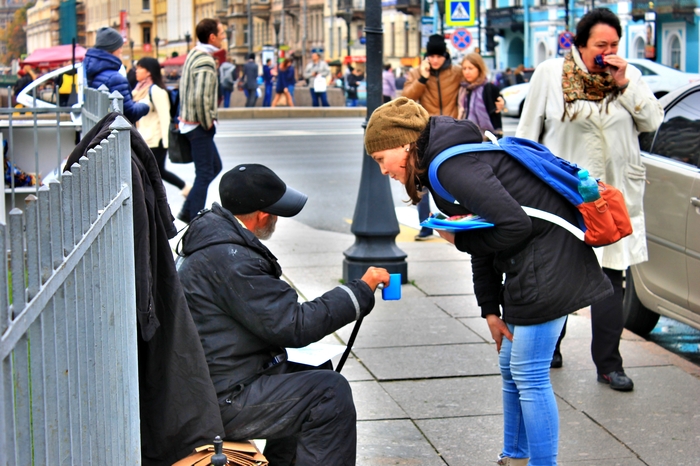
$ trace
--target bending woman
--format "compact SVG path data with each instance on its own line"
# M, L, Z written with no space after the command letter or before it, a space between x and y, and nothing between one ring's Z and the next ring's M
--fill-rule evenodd
M437 173L441 184L459 203L452 203L440 197L430 184L427 173L430 162L444 149L460 144L482 142L481 132L473 122L444 116L429 117L422 107L409 99L401 97L378 108L370 118L365 135L365 147L384 174L403 183L413 204L418 204L424 186L430 190L438 207L449 216L476 214L495 225L491 228L477 229L453 234L441 231L440 235L460 250L470 254L475 294L498 350L503 390L504 424L504 443L499 464L511 465L556 466L558 448L559 420L557 407L549 375L551 355L567 314L612 295L612 287L600 268L593 250L561 227L545 221L528 217L520 206L529 206L555 214L576 224L576 208L512 157L500 151L460 154L442 163Z
M186 198L189 188L184 181L172 172L167 171L165 167L167 150L169 142L170 108L170 100L162 76L159 62L155 58L145 57L137 61L136 70L137 87L132 91L135 100L149 103L150 111L136 123L137 129L155 156L162 179L180 189Z

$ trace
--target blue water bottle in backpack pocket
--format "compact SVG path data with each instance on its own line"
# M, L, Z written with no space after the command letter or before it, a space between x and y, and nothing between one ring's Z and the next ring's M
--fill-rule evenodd
M579 183L578 190L582 197L584 202L593 202L600 198L600 195L598 183L596 179L590 176L588 170L582 169L578 171Z

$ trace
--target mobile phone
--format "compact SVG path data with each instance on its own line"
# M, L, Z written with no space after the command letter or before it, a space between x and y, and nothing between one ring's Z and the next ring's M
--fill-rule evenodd
M606 67L606 63L604 61L604 56L601 54L594 56L594 61L596 65L602 68Z

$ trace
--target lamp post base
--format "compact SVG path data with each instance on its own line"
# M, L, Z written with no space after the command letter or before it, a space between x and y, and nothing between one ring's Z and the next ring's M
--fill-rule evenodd
M394 242L395 235L378 237L376 236L371 237L356 236L356 243L343 253L345 257L343 261L343 280L347 282L352 280L361 278L370 266L385 268L390 273L400 273L402 278L401 284L404 284L408 282L406 255Z

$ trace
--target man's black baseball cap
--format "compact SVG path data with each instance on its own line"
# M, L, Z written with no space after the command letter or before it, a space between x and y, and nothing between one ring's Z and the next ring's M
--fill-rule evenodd
M235 167L223 175L220 182L219 189L222 206L235 215L246 214L260 211L284 217L292 217L298 214L304 206L308 196L288 186L268 167L258 164L243 164Z

